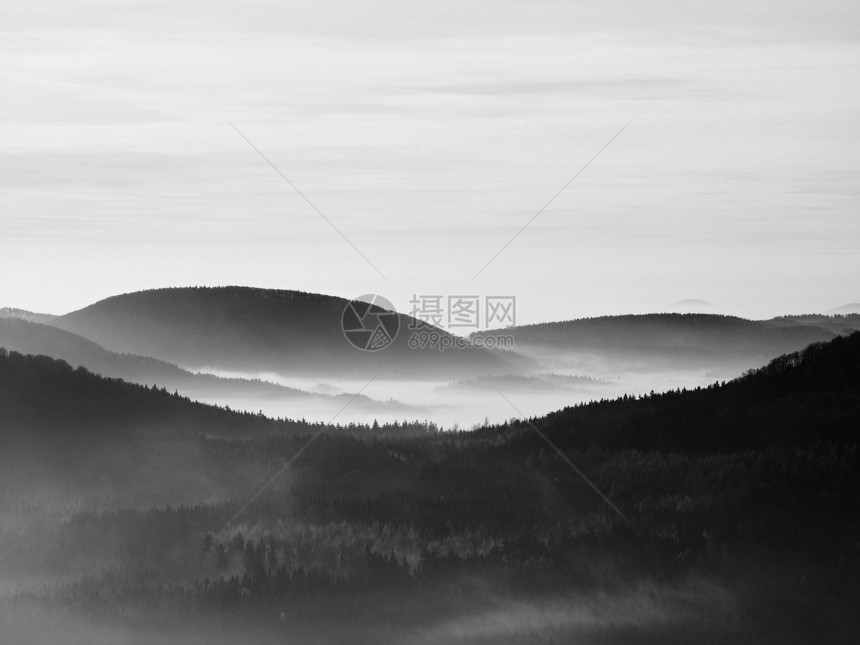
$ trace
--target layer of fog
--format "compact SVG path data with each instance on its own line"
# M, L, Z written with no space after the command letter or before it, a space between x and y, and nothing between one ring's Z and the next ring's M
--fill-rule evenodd
M240 410L263 413L269 416L345 424L416 420L428 420L446 429L465 429L488 422L497 423L518 416L539 416L565 407L596 400L686 388L704 387L714 382L733 378L752 365L684 366L671 367L646 361L610 362L598 357L557 357L543 363L545 370L527 376L487 375L476 372L473 379L447 380L404 381L386 377L384 372L371 381L367 379L335 378L319 379L273 373L249 373L215 370L206 371L222 377L258 379L306 391L341 396L317 401L251 398L240 396L202 396L199 400Z
M727 589L703 580L692 580L680 585L660 585L649 582L627 589L571 595L542 602L499 599L490 606L442 621L408 636L402 643L426 645L524 642L547 643L564 643L571 642L587 644L655 641L660 642L719 642L739 625L739 609L733 596Z
M291 625L280 622L275 608L252 619L235 615L207 621L191 616L172 616L164 620L125 620L122 615L95 617L34 602L22 602L0 597L0 638L1 642L77 645L97 645L110 643L147 644L234 643L238 644L287 642L304 643L370 643L398 645L545 643L642 643L725 642L741 630L740 609L731 592L708 581L694 580L672 585L644 582L630 587L590 593L581 592L545 598L503 598L489 588L486 594L456 603L450 598L425 598L426 609L389 623L381 613L370 611L361 625L331 615L321 616L302 629L302 635L291 634Z

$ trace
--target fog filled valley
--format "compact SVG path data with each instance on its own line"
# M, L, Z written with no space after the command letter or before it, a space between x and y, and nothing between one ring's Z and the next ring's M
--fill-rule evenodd
M604 317L477 332L463 345L440 350L440 346L409 347L412 334L454 340L451 334L400 313L400 333L383 352L359 352L345 341L340 322L346 300L318 294L234 287L161 289L116 296L60 317L8 309L0 311L0 347L26 354L44 354L103 375L149 386L156 385L206 403L282 418L303 419L315 422L367 423L412 420L430 421L444 429L473 427L488 422L499 423L518 415L542 415L568 405L621 396L699 387L733 378L780 355L860 328L860 314L793 316L757 321L715 314L675 313ZM501 336L513 338L513 349L488 349L466 343Z
M339 323L343 300L304 293L227 288L160 290L119 296L61 317L5 309L0 321L0 562L0 643L184 643L854 643L860 627L855 605L860 594L860 316L793 316L763 321L699 314L662 314L597 318L484 332L514 336L513 349L410 349L402 332L393 345L377 353L355 351L345 342Z
M688 2L620 0L252 0L30 0L0 5L0 645L859 645L860 634L860 2L825 0Z

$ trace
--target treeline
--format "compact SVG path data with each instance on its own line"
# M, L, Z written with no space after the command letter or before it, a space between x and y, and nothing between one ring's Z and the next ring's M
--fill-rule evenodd
M44 356L23 355L0 347L0 405L3 409L0 436L25 435L29 437L50 438L98 439L99 435L114 436L145 432L150 438L155 434L174 436L200 435L239 438L252 438L267 434L311 435L321 431L379 437L423 436L439 432L439 427L432 422L418 420L386 423L331 425L303 420L271 419L259 414L197 403L175 392L171 393L164 388L142 386L95 374L82 367L72 368L67 362Z
M701 454L763 448L770 445L805 446L817 441L858 442L860 429L860 332L822 344L814 344L802 351L779 357L761 369L748 371L742 378L703 388L685 389L636 397L629 396L574 406L530 421L565 449L583 449L593 445L610 450L632 449L668 451ZM514 440L520 450L522 437L528 443L538 444L541 440L530 432L530 423L513 422L479 430L478 435L484 437L500 434Z
M697 357L708 357L710 365L728 358L772 356L801 348L813 342L830 341L837 333L813 324L789 324L785 321L775 324L768 321L755 321L727 315L696 313L661 313L653 314L606 316L523 326L508 330L479 332L478 335L496 335L501 333L513 335L517 345L526 346L536 345L564 352L594 352L606 357L650 357L653 362L671 363Z
M730 589L746 615L759 615L763 606L776 615L812 615L815 628L803 636L829 634L822 626L841 624L860 591L860 456L856 432L860 425L860 333L780 358L727 384L581 405L532 421L562 453L543 440L528 422L514 422L461 433L441 433L428 424L333 428L297 423L295 432L282 432L288 423L198 405L171 394L103 379L45 358L0 354L0 412L17 423L43 406L64 409L83 426L87 418L106 423L129 401L154 405L153 419L189 418L185 440L143 435L163 452L133 452L115 467L133 473L134 486L210 487L214 501L171 507L98 510L60 509L53 516L25 504L6 513L0 532L0 570L67 579L16 600L147 622L162 616L262 616L299 640L302 625L318 629L325 615L348 617L344 625L368 618L407 621L388 612L444 607L443 615L472 592L479 597L488 590L514 601L576 591L604 591L652 581L671 584L694 578ZM326 430L263 492L259 488L304 446L315 429ZM627 524L584 482L581 472L630 519ZM182 449L176 470L160 469L163 453ZM221 422L233 428L221 434L202 431ZM100 397L115 397L97 416Z

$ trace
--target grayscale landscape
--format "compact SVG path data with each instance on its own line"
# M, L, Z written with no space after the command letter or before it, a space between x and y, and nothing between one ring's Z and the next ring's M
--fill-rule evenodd
M838 0L688 2L620 0L259 1L35 0L0 9L0 645L492 645L853 644L860 642L860 95L860 6Z

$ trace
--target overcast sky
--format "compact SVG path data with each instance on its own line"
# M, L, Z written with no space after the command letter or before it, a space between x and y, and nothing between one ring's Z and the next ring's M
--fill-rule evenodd
M406 310L411 293L516 295L520 322L657 310L685 298L705 298L723 311L753 316L824 310L860 299L860 3L834 0L646 2L641 0L372 2L175 0L65 2L3 2L0 12L0 305L61 313L113 294L158 286L242 284L353 296L378 291ZM471 277L628 122L628 128L470 284ZM385 276L385 281L228 124L233 122Z

